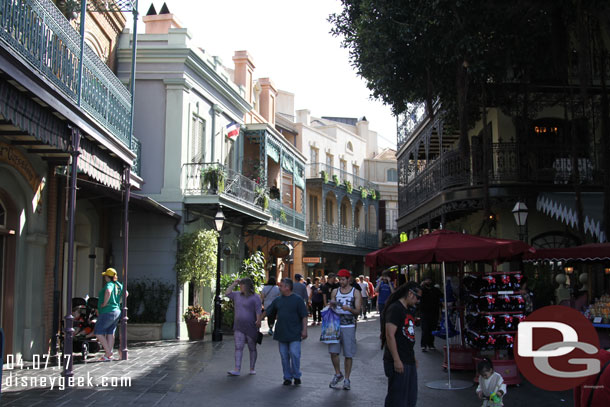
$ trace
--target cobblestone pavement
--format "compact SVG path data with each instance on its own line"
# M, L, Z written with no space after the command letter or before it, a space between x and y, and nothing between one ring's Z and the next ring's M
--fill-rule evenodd
M383 371L379 346L379 323L377 317L358 323L358 352L354 362L351 391L329 389L328 384L333 373L326 346L318 341L320 327L309 327L309 339L303 343L301 365L303 384L299 386L283 386L280 360L276 342L266 335L258 351L257 374L228 377L225 372L233 367L233 337L226 334L223 342L213 344L207 334L204 342L167 341L148 343L131 344L128 361L76 363L74 368L76 380L82 380L81 386L57 388L61 370L52 368L33 370L27 362L22 369L16 366L14 371L3 371L2 406L118 406L122 405L231 407L246 405L250 407L267 406L382 406L387 384ZM440 351L421 353L417 347L416 356L419 360L418 377L419 389L418 406L479 406L473 387L463 390L433 390L426 387L425 382L447 378L447 374L440 368L442 356ZM544 392L524 381L520 387L510 386L504 405L535 405L539 407L572 406L571 392ZM472 380L474 372L453 372L452 379ZM47 382L44 387L32 387L32 380L46 377ZM248 352L245 351L243 366L249 366ZM119 387L103 387L104 383L112 385L116 383ZM13 385L7 386L7 380L11 380ZM130 385L124 382L130 377Z

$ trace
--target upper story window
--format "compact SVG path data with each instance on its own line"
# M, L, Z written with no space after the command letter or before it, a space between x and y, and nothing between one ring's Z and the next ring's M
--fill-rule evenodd
M346 177L347 171L347 161L342 159L340 161L340 171L341 178L343 181Z
M353 147L352 143L348 141L346 146L346 150L351 153L352 151L353 153Z
M200 163L205 161L205 148L206 144L205 135L205 120L195 115L193 115L191 123L191 148L190 150L191 162L196 163Z
M397 173L397 169L393 168L387 170L387 182L397 182L398 180Z
M352 166L352 171L354 176L359 177L359 166L354 164Z
M326 156L326 164L328 167L332 167L334 163L334 159L333 155L327 153Z
M318 155L319 153L317 148L313 147L311 147L310 150L310 162L311 164L319 162L318 161Z

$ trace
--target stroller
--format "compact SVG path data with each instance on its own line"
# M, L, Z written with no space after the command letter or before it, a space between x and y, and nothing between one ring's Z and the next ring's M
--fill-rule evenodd
M100 345L93 333L97 319L98 298L92 297L86 299L78 297L72 298L72 314L74 318L73 323L74 332L73 339L73 352L82 354L83 360L86 360L89 354L98 352L100 349Z

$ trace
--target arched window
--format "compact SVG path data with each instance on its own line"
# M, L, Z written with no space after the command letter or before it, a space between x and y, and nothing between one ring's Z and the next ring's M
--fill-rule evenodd
M0 201L0 228L5 228L6 226L6 209L1 199Z
M353 147L352 143L348 141L346 147L347 151L352 152L353 152Z
M391 168L387 170L387 182L397 182L398 180L397 173L397 169L393 168Z

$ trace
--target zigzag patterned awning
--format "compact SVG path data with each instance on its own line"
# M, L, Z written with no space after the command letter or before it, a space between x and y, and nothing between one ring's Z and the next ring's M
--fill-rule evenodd
M569 192L567 193L543 193L538 196L537 200L536 209L541 212L546 214L551 217L556 219L569 226L575 228L578 226L578 219L576 209L575 193ZM606 235L602 228L603 197L602 193L592 192L594 193L582 193L583 211L584 217L584 231L596 238L598 242L606 242Z

